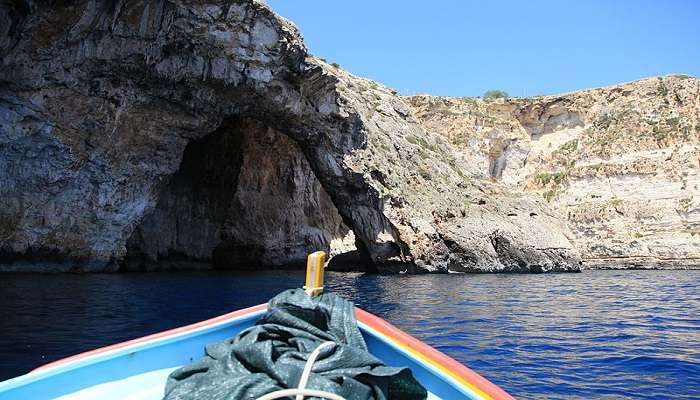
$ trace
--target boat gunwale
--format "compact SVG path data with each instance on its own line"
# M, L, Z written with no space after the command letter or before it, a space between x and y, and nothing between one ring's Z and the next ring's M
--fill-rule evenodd
M108 352L119 350L132 350L131 347L138 345L152 345L157 342L164 341L175 338L179 338L191 333L197 332L235 321L247 317L252 317L257 314L262 314L267 308L267 304L262 304L238 310L192 324L179 327L145 336L84 352L55 361L38 367L30 372L31 373L48 371L72 362L85 361Z
M99 362L101 358L119 356L150 348L159 345L164 345L173 340L185 338L191 335L198 334L225 324L262 315L267 308L267 304L261 304L251 307L241 309L202 321L125 341L83 352L42 365L30 371L26 374L0 382L0 395L4 391L27 384L84 366Z
M502 389L459 362L398 328L378 316L356 307L355 312L358 325L376 336L385 343L422 365L432 372L440 375L452 385L469 395L484 399L503 400L514 399ZM126 354L157 345L162 345L174 339L178 339L245 318L252 318L263 313L267 308L267 303L238 310L199 322L137 338L77 354L40 366L26 374L0 383L0 392L18 386L92 363L107 355L111 357Z
M374 331L373 333L384 336L388 344L392 345L398 350L417 361L433 372L442 375L444 379L471 395L485 399L502 400L515 400L508 393L479 374L458 361L396 327L378 316L356 307L356 317L359 323Z

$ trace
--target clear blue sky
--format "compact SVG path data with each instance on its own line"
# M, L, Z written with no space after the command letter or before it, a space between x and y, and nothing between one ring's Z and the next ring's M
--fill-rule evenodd
M377 80L406 94L429 93L438 95L477 96L490 89L502 89L515 96L559 93L584 88L602 86L656 75L679 73L700 77L700 0L591 0L477 1L455 0L267 0L268 4L281 15L295 22L303 34L307 45L314 54L340 64L353 73Z

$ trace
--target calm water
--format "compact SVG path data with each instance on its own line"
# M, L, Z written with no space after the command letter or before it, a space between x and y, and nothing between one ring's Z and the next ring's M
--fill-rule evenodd
M527 275L372 276L357 274L330 274L327 286L471 367L519 398L539 399L617 398L700 398L700 271L592 271L579 274ZM0 275L0 380L19 375L38 365L72 354L208 318L235 309L262 303L278 292L302 284L301 273L275 272L256 275L205 273L94 275Z

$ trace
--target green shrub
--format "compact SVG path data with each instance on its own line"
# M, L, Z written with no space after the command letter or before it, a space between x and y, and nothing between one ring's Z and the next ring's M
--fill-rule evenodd
M579 144L578 139L573 139L563 144L556 150L552 153L555 155L569 156L577 150Z
M493 100L501 98L508 98L509 96L507 92L499 90L488 90L490 91L486 91L483 95L483 99L486 100Z
M654 139L658 141L660 141L665 139L669 136L669 132L665 130L660 128L658 124L656 124L652 127L652 131L651 134Z
M418 169L419 174L425 179L427 180L431 180L432 178L430 173L422 166L421 165Z
M659 84L657 88L657 94L664 97L668 94L668 89L661 78L659 78Z
M606 114L601 115L594 123L595 126L601 129L607 129L612 125L615 120L614 116L610 114L606 113Z
M551 182L553 182L558 185L565 181L569 175L564 171L555 172L551 173L550 172L540 173L536 175L534 180L539 184L545 186Z
M413 135L407 135L406 140L410 143L415 145L422 146L421 147L434 152L438 152L437 148L434 144L430 143L426 140L424 138Z
M681 79L693 79L693 77L689 75L685 74L672 74L669 76Z
M545 199L549 202L553 199L558 195L558 192L555 190L548 190L542 194Z

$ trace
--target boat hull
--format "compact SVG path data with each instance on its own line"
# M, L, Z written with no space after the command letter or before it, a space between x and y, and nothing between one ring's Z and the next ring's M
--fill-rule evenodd
M170 372L201 357L205 344L226 339L253 325L266 309L266 304L240 310L198 323L72 356L40 367L25 375L0 383L0 400L39 399L123 399L142 400L162 398L165 380ZM407 334L380 318L358 308L356 314L358 325L367 343L370 352L388 365L410 367L416 377L430 392L432 398L453 399L512 399L509 395L476 373L449 357Z

